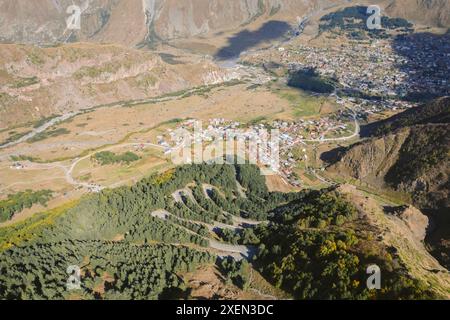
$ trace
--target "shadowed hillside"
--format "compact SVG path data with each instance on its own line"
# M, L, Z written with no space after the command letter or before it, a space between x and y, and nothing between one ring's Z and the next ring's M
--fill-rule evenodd
M396 16L410 20L414 20L418 23L439 27L450 27L450 2L447 0L394 0L386 9L389 15Z
M251 31L245 30L238 33L228 39L228 45L220 49L215 56L218 60L224 60L237 57L244 51L254 48L260 44L282 39L292 28L286 22L278 21L270 21L265 23L262 27L255 31Z

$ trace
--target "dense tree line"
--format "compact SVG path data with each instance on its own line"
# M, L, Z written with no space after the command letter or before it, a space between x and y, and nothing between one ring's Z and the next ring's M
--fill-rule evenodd
M244 260L237 261L230 257L222 258L218 263L219 269L225 276L227 284L233 284L242 289L246 289L249 283L250 278L249 269L250 271L250 266L248 262Z
M265 176L261 175L260 169L256 166L246 164L236 165L236 178L240 185L245 189L247 194L262 197L266 196L268 193L268 189L266 185Z
M216 258L208 253L196 251L186 248L167 245L144 245L138 246L125 243L117 243L101 241L88 241L67 240L62 242L43 244L37 244L15 248L3 254L0 263L0 285L1 299L65 299L69 298L88 299L157 299L168 290L172 288L185 289L183 282L176 273L193 271L198 265L214 263ZM72 265L79 266L81 270L80 289L67 290L66 286L69 276L66 269Z
M261 241L255 262L262 274L273 284L291 294L297 299L424 299L434 297L429 288L422 283L412 279L396 257L392 255L386 247L363 234L356 234L353 229L341 227L344 222L358 223L355 209L333 190L307 192L301 201L295 201L277 210L272 222L265 228L258 228L257 236ZM372 264L378 265L382 271L382 290L369 290L366 285L367 278L366 267ZM338 217L342 217L342 223L338 222Z
M234 230L225 228L216 228L215 231L218 236L224 241L237 245L255 245L259 244L259 239L255 233L254 229L250 228Z
M227 220L224 216L223 212L219 211L220 212L211 212L201 206L195 201L188 196L183 195L182 197L181 197L184 204L188 209L195 213L196 213L210 217L210 221L213 221L226 222Z
M332 188L318 191L313 191L305 192L299 200L292 201L287 204L276 209L273 216L274 221L286 223L294 220L300 226L304 228L323 228L332 225L342 226L347 221L357 218L357 212L355 208L346 201Z
M38 133L26 141L29 143L32 143L44 140L49 138L58 137L58 136L70 134L69 130L65 128L54 128L49 130Z
M202 222L210 224L214 223L213 222L212 216L208 214L197 213L188 208L187 206L182 203L178 202L174 202L172 203L168 203L165 208L169 212L174 215L183 219L185 219Z
M92 159L96 161L102 165L107 165L119 163L124 163L129 164L133 162L137 161L141 158L139 156L132 152L126 152L122 154L116 154L112 152L108 151L103 151L98 153L96 153L93 157L92 155Z
M16 246L1 253L0 272L0 290L2 298L25 299L56 299L72 297L85 299L98 298L125 298L142 299L168 297L185 289L182 279L176 274L180 272L192 271L198 264L215 262L215 257L209 254L184 247L179 245L190 243L202 247L208 246L209 229L202 225L181 218L211 223L215 221L231 222L224 210L202 193L201 183L214 185L230 199L237 197L235 166L229 165L204 165L182 166L173 171L144 179L131 187L123 187L112 190L105 190L99 194L86 196L76 206L43 227L38 234L28 237L22 246ZM83 286L81 291L68 292L65 287L67 265L81 265ZM183 197L183 203L176 203L171 194L186 187L194 181L199 182L192 189L195 201L187 197ZM172 214L166 221L152 216L151 212L166 207ZM154 244L156 243L176 244L176 246Z
M200 181L197 181L195 186L192 189L192 193L195 200L198 204L200 206L207 212L213 215L218 219L220 219L216 221L230 222L230 220L226 215L225 217L224 208L220 207L205 194Z
M21 211L26 208L31 208L33 205L38 203L45 206L52 196L52 191L48 190L43 190L37 191L27 190L23 192L19 192L15 194L8 195L7 199L0 201L0 222L3 222L12 218L13 215Z
M200 236L189 232L182 227L151 216L151 207L147 210L141 211L130 209L130 211L120 211L109 206L103 196L99 195L100 196L88 198L59 219L56 224L44 230L41 236L42 241L46 241L63 240L69 238L83 240L112 239L119 235L123 235L126 241L134 243L150 243L155 241L169 243L191 243L203 246L207 246L209 242Z
M168 218L169 221L176 224L180 225L194 232L203 237L209 237L210 233L208 228L206 226L199 223L194 223L186 220L180 219L174 216L170 215Z

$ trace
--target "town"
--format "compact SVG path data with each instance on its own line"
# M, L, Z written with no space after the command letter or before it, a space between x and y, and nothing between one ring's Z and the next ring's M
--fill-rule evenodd
M267 61L271 61L286 68L290 74L303 69L312 69L325 79L331 79L336 85L335 92L330 95L335 96L338 104L352 107L358 118L366 120L371 115L387 111L393 111L398 112L416 106L423 99L450 94L450 87L448 81L448 75L450 71L450 33L441 36L424 33L411 35L398 35L393 38L364 41L333 41L333 45L328 46L294 43L264 53L256 53L242 60L246 64L267 66Z
M195 119L189 119L182 122L174 129L167 129L165 134L157 136L158 144L163 147L166 155L177 155L181 149L187 149L189 153L194 145L202 145L202 153L209 144L220 143L218 156L230 156L229 152L244 159L257 161L263 168L263 174L278 174L293 186L300 186L301 182L294 172L300 161L307 162L308 158L307 151L311 143L318 143L355 137L356 127L350 120L354 121L350 111L339 113L340 117L326 117L308 120L300 119L295 121L277 120L266 123L244 124L237 121L233 121L220 118L211 119L203 126L201 122ZM248 149L242 154L239 146L223 150L224 143L233 145L239 141L247 143ZM205 157L197 158L200 162L205 161ZM293 151L299 147L300 155ZM257 154L251 154L253 149Z

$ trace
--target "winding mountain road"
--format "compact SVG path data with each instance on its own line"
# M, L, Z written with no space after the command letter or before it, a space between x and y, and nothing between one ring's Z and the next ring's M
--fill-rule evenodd
M231 256L238 260L243 258L250 259L254 254L256 249L252 246L240 245L235 245L222 242L213 239L202 237L209 242L209 248L224 253L218 256ZM166 221L168 221L169 217L171 216L182 221L191 222L189 223L204 225L211 231L215 228L219 228L224 227L233 229L235 227L215 222L213 225L194 220L191 220L173 215L169 212L165 210L157 210L151 213L151 215L156 218ZM199 236L197 233L180 225L176 224L178 226L182 228L187 232L194 235ZM172 220L168 222L174 223Z

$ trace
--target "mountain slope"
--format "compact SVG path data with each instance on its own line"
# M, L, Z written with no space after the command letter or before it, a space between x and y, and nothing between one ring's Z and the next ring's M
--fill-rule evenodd
M281 16L294 18L298 15L303 15L311 6L308 2L291 0L188 0L182 1L168 0L42 0L38 2L23 0L0 0L0 38L3 42L52 43L63 40L104 41L130 45L136 45L145 41L152 41L159 40L163 41L240 28L262 16L266 18ZM73 32L66 30L65 20L69 15L65 11L73 3L80 6L83 11L81 17L81 30ZM313 2L327 5L332 2L328 0L318 0Z
M389 15L402 18L426 25L438 27L450 27L450 2L447 0L395 0L385 9Z
M271 285L284 290L295 299L427 299L439 297L448 297L449 275L442 272L438 263L425 252L421 243L414 243L414 255L421 258L421 264L413 264L409 257L404 255L405 245L411 235L420 238L427 221L417 212L406 213L396 222L399 226L395 244L380 234L386 224L373 225L379 218L373 215L374 207L355 207L355 203L362 204L361 198L353 202L352 191L329 189L289 193L269 192L258 167L251 165L223 165L200 164L179 167L163 174L148 177L130 187L106 190L83 198L75 205L58 213L43 214L21 224L0 230L0 299L134 299L141 300L161 298L193 298L183 275L200 267L207 268L215 264L223 274L223 279L245 290L254 286L251 268L259 269ZM78 290L67 290L61 285L67 278L67 265L79 265L82 285ZM377 264L383 271L381 290L369 290L366 285L368 265ZM403 223L411 221L408 217L419 220L416 232ZM240 194L236 181L245 187L245 197ZM243 217L253 220L253 224L239 222ZM210 192L205 192L203 185L213 186ZM56 267L49 271L45 266L50 263ZM226 238L224 234L232 235L233 239ZM239 253L250 261L244 261Z
M157 96L167 93L229 80L237 75L222 69L207 61L173 65L166 63L156 54L114 45L102 45L78 43L48 48L43 48L21 45L0 45L0 127L20 124L52 115L75 111L100 105L140 99Z
M285 21L296 24L297 17L303 17L312 10L320 12L333 6L358 4L358 1L336 0L183 0L43 0L38 1L18 0L0 0L0 42L38 44L44 44L71 41L107 42L133 46L156 42L163 42L200 36L216 36L225 32L237 32L246 29L248 25L258 20L262 22L270 20ZM370 2L386 8L386 13L391 16L404 18L427 25L446 27L450 27L450 3L445 0L379 0ZM70 16L66 11L71 4L79 5L82 10L81 19L81 30L66 30L66 19Z
M369 124L361 128L361 133L362 137L368 137L381 136L388 133L391 133L397 129L414 125L438 123L450 123L450 111L449 113L450 98L447 97L434 100L422 107L410 109L387 119Z
M422 106L404 112L389 119L366 126L363 131L365 135L370 138L342 150L334 151L335 157L328 169L329 174L337 174L353 178L378 189L389 189L398 191L411 197L411 201L432 218L432 225L427 240L431 245L436 257L449 268L450 264L449 245L450 233L450 202L448 197L450 189L450 163L449 159L450 149L450 98L446 97Z

